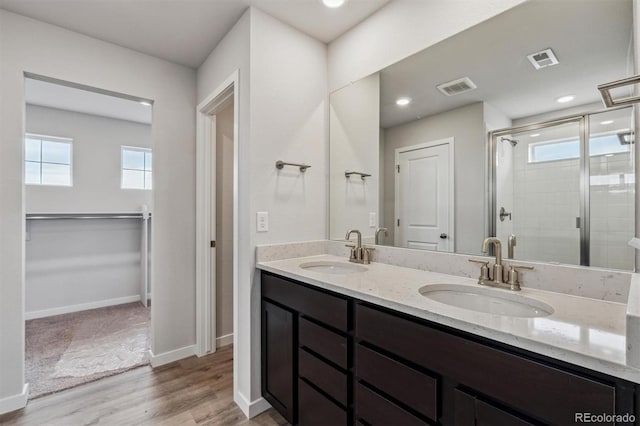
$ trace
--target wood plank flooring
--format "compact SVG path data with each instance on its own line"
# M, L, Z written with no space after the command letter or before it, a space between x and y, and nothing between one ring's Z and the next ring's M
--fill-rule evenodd
M201 358L193 357L153 369L147 366L51 395L30 401L26 408L0 417L0 425L43 425L50 426L111 425L117 426L134 425L184 426L191 425L245 425L266 426L287 425L286 421L272 409L251 420L246 419L233 400L232 346L226 346L214 354Z

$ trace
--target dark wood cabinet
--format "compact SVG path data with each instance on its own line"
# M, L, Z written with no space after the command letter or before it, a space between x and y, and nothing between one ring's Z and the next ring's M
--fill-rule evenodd
M293 368L294 362L294 313L266 301L262 301L262 393L266 400L291 423L295 422L294 412L295 376Z
M638 425L640 393L636 384L404 314L263 272L262 277L262 359L263 395L291 424L332 426L347 425L469 425L480 426L511 425L574 424L575 413L634 414Z

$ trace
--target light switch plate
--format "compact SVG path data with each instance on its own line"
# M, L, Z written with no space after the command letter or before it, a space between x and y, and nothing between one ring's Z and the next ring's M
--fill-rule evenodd
M268 212L257 212L256 217L256 231L259 232L268 232L269 228L269 219Z
M377 226L377 213L375 212L370 212L369 215L369 227L374 228Z

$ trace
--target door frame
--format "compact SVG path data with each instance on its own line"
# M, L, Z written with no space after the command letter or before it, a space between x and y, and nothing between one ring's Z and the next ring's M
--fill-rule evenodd
M233 324L234 358L236 357L237 323L236 319L237 311L238 259L238 175L239 70L235 70L197 106L196 113L197 134L196 139L196 341L195 354L200 357L216 351L216 301L215 262L212 262L211 249L211 241L215 241L215 181L216 177L214 155L216 151L215 114L234 100L233 177L233 238L234 242L233 253Z
M454 156L455 150L455 137L450 137L395 149L395 157L394 157L396 172L394 172L394 224L395 228L394 237L394 245L399 247L399 228L397 225L400 214L400 183L399 172L396 170L399 165L399 157L401 153L413 151L426 148L430 148L441 145L448 145L449 149L449 220L450 226L449 235L451 242L451 253L455 253L455 160Z

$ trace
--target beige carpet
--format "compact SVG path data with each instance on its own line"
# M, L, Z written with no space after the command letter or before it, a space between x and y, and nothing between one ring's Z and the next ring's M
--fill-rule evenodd
M149 363L148 357L150 321L150 308L145 308L140 302L132 303L26 321L26 378L30 388L30 398L35 398L126 371Z

